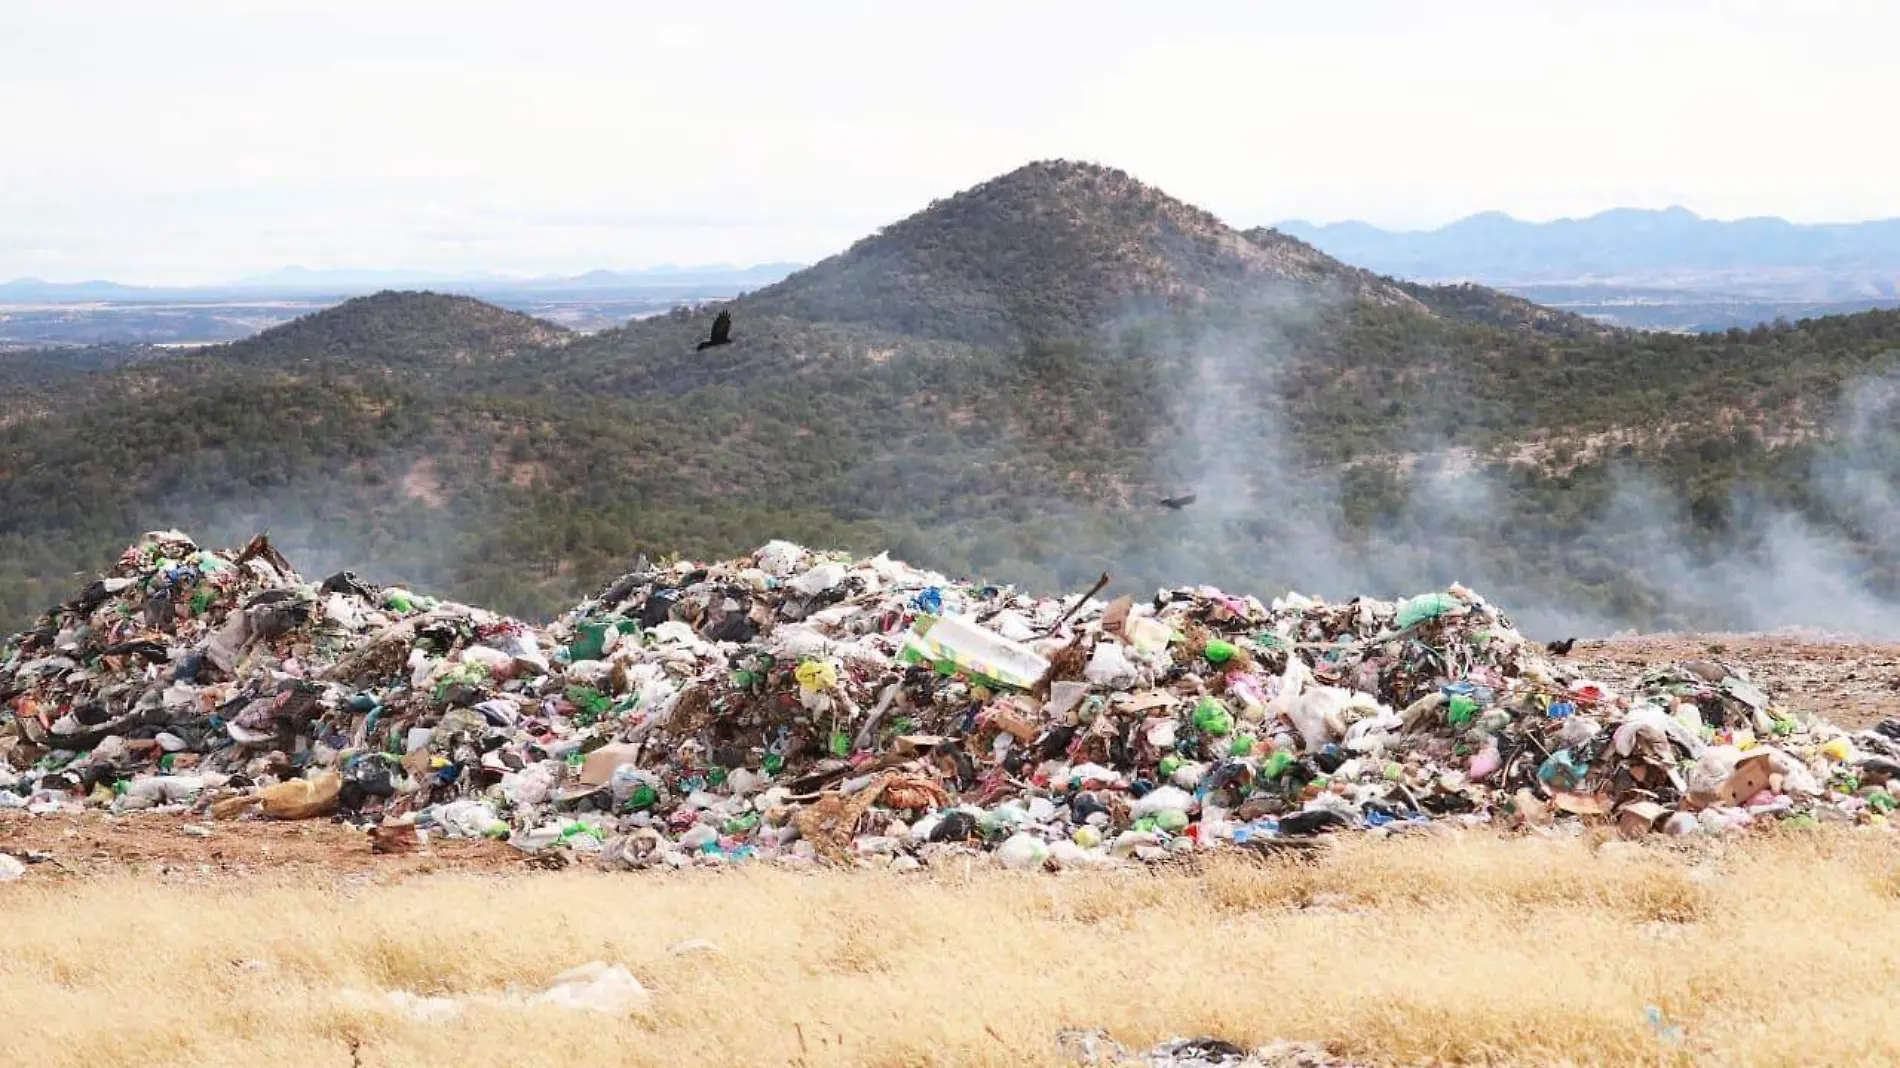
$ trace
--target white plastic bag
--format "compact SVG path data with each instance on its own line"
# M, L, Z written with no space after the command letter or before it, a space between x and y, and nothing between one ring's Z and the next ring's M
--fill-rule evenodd
M1175 786L1160 786L1132 802L1130 809L1131 815L1137 819L1167 811L1189 812L1195 802L1191 794Z
M1084 670L1085 679L1092 684L1112 688L1125 688L1133 686L1137 680L1137 672L1119 643L1103 640L1095 645L1091 658Z
M1305 752L1316 752L1343 733L1345 725L1343 715L1351 696L1350 692L1335 687L1313 686L1304 690L1293 710L1290 718L1302 737Z
M1264 714L1266 721L1270 722L1285 716L1289 721L1305 686L1311 679L1310 672L1298 656L1289 654L1286 666L1281 675L1275 682L1273 691L1266 704Z
M619 1015L647 1004L650 995L626 967L597 961L571 969L556 976L547 990L528 1000L532 1005L551 1005L571 1009L583 1009L614 1015Z
M1012 871L1034 871L1040 869L1049 856L1049 848L1040 838L1024 833L1013 835L997 848L995 856L999 864Z
M790 589L805 596L813 596L835 588L843 583L849 572L843 564L833 562L821 564L792 580L787 584Z

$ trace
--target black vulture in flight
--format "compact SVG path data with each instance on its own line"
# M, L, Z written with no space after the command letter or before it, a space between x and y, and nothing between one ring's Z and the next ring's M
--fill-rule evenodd
M698 344L695 351L701 351L713 347L721 346L731 343L731 316L729 311L722 310L714 321L709 339Z
M1196 494L1189 494L1163 498L1156 502L1161 506L1175 510L1179 510L1196 501Z

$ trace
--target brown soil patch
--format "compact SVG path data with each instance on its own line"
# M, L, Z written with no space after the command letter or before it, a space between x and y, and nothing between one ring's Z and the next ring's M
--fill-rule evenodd
M1663 635L1578 642L1569 659L1573 666L1628 690L1650 668L1679 660L1707 659L1739 666L1783 704L1815 714L1848 729L1861 729L1890 716L1900 716L1900 643L1752 634L1748 635Z

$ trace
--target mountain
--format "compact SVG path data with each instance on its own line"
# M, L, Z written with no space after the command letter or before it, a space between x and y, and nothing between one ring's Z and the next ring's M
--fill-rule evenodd
M1121 591L1207 580L1238 589L1296 588L1334 595L1409 593L1463 579L1498 597L1534 629L1837 623L1885 629L1900 570L1884 500L1900 500L1900 445L1881 385L1900 365L1900 314L1884 311L1691 338L1612 330L1481 287L1399 282L1343 263L1286 233L1236 230L1109 167L1056 161L1031 165L936 204L783 281L738 298L582 336L466 298L401 292L356 299L233 345L46 378L39 370L0 398L0 620L16 624L146 528L177 526L226 542L265 528L307 573L342 567L530 615L555 610L621 570L635 552L726 555L776 536L896 555L943 570L1042 589L1085 585L1106 567ZM696 351L720 309L733 313L733 344ZM1198 502L1177 513L1152 502L1183 492Z
M312 363L333 371L350 364L385 371L399 367L441 367L515 358L563 342L569 333L558 326L467 297L423 292L385 291L295 319L248 339L206 350L211 357L227 363L285 367Z
M1549 283L1651 286L1721 292L1728 295L1814 300L1900 299L1900 218L1848 224L1795 224L1779 218L1706 219L1683 207L1660 210L1616 209L1581 218L1533 224L1495 211L1471 216L1429 231L1386 231L1358 221L1319 225L1296 220L1278 224L1279 230L1308 241L1329 254L1376 271L1417 280L1466 280L1508 286Z
M0 284L0 303L51 302L87 302L107 300L130 300L151 299L156 291L142 287L130 286L103 280L96 280L72 283L51 283L35 278L21 278Z
M59 285L27 280L0 286L0 349L30 349L80 345L200 345L241 339L356 295L393 287L432 288L479 298L518 311L552 320L572 330L595 330L663 312L678 305L725 298L780 280L797 268L793 264L765 264L754 266L666 267L640 271L593 271L577 277L521 279L492 274L469 274L454 280L426 282L411 272L312 271L294 267L233 286L148 289L102 282Z
M855 244L851 248L750 297L747 308L807 320L860 323L909 334L982 344L1009 345L1031 338L1073 337L1121 317L1227 301L1255 299L1274 284L1335 285L1342 295L1389 305L1416 307L1415 300L1395 285L1352 270L1306 245L1269 232L1242 235L1203 210L1187 205L1110 168L1052 161L1029 165L929 207Z

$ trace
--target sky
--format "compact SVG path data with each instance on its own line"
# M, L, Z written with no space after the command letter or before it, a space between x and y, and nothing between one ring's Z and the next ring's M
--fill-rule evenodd
M633 0L275 0L0 0L0 276L186 285L227 281L283 267L563 273L675 263L815 261L894 219L1036 158L1084 159L1120 167L1241 227L1292 218L1426 228L1489 209L1535 220L1678 203L1718 219L1771 214L1809 223L1900 216L1900 143L1884 132L1899 94L1900 3L1682 0L1355 0L1351 2L829 2L644 3Z

